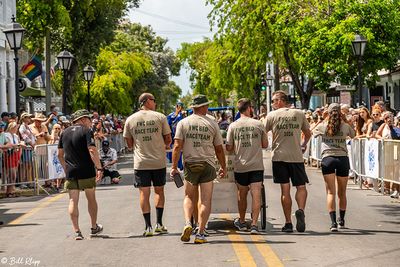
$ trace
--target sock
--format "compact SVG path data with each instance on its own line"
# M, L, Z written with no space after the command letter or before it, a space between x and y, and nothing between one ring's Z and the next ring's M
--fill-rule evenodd
M146 227L146 228L148 227L152 227L151 224L151 220L150 213L144 213L143 216L145 221Z
M329 213L331 220L332 223L336 223L336 211L331 211L333 212L329 212Z
M157 223L162 226L163 224L162 225L162 220L163 212L164 208L162 208L156 207Z
M340 210L340 217L343 221L345 217L345 214L346 210Z

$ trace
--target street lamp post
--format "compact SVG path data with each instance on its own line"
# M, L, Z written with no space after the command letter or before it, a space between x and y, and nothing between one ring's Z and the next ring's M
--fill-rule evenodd
M83 71L84 75L84 78L87 82L87 110L90 111L90 84L93 79L95 73L95 69L91 66L89 65L85 67Z
M271 105L271 94L274 77L269 74L268 74L266 79L268 90L266 91L267 107L267 112L270 112L271 108L270 109Z
M67 81L67 73L69 70L71 66L73 59L73 55L69 52L65 50L64 49L57 57L60 68L61 69L63 70L63 85L62 104L62 111L64 115L67 113L67 105L66 101L67 87L68 86Z
M352 46L353 54L357 57L358 61L358 82L359 100L359 106L363 105L362 104L362 59L367 42L367 41L362 35L356 34L354 39L352 42Z
M15 22L15 17L16 16L12 15L12 23L8 25L7 26L5 30L3 30L3 31L6 36L9 45L12 50L14 50L15 73L15 94L16 108L16 112L19 116L20 112L20 106L19 83L19 76L18 59L19 61L18 54L18 50L21 49L23 37L25 30L20 24Z

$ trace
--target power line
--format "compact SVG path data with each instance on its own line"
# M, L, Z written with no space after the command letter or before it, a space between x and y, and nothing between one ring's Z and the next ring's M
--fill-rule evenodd
M199 29L208 30L210 29L203 26L198 25L187 22L182 21L173 19L156 14L145 11L139 9L135 9L134 12L136 12L144 14L149 16L152 17L158 18L166 21L171 22L189 27L197 28Z

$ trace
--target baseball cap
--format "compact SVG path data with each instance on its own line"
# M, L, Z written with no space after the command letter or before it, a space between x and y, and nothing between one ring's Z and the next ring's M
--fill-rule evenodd
M102 142L102 146L109 146L109 141L107 140L103 140Z
M93 113L91 113L85 109L81 109L79 110L78 110L74 113L72 114L71 119L72 117L72 122L74 122L81 118L86 117L90 118L91 120L92 114Z

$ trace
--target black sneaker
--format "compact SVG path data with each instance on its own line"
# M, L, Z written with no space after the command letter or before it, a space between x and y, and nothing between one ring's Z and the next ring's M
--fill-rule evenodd
M84 238L81 232L82 231L78 231L76 232L75 233L75 240L83 240Z
M282 232L290 233L293 232L293 224L291 223L285 223L284 227L282 227Z
M306 227L305 222L305 218L304 211L300 209L295 212L296 220L296 230L299 232L304 232Z
M91 228L91 232L90 236L93 237L91 236L95 236L103 231L103 226L100 224L96 224L96 228L92 229L94 228Z
M333 232L337 232L338 231L338 227L337 223L332 223L330 227L330 231Z
M344 229L345 227L345 223L344 219L339 218L337 222L339 230L340 229Z

